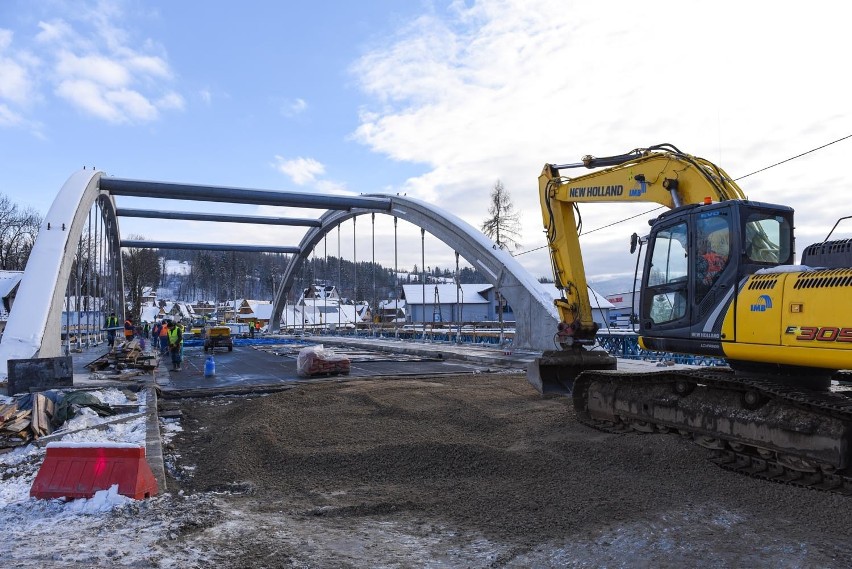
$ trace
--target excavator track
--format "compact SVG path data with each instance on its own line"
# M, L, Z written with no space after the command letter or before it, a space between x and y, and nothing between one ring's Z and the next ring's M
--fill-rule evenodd
M575 379L572 395L578 419L591 427L609 432L677 433L712 451L711 460L723 468L761 479L852 496L852 391L808 391L776 381L738 375L726 368L693 370L669 370L650 373L631 373L595 370L583 372Z

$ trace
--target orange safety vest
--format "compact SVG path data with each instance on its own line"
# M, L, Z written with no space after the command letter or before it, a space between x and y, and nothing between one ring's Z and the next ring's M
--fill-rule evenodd
M131 319L127 319L124 324L124 333L125 337L130 337L134 335L133 326Z
M726 262L726 258L713 252L702 255L708 264L704 278L704 284L710 284L719 272L720 272L724 269Z

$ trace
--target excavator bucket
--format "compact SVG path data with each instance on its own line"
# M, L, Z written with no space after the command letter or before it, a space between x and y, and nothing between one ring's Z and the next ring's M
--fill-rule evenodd
M617 370L616 359L604 350L588 350L582 349L544 351L541 356L535 359L527 368L527 380L545 397L567 396L572 394L574 381L580 373L590 370Z

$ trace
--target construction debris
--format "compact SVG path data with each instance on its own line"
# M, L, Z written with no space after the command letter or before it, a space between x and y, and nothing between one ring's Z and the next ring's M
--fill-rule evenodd
M67 393L55 390L42 393L34 393L18 396L9 403L0 404L0 449L24 445L50 435L59 427L74 416L81 407L89 407L102 417L114 415L117 411L93 395L84 391L74 391Z
M55 403L42 394L38 393L17 401L0 406L0 447L16 446L27 443L30 439L53 433L53 427L51 423L55 409Z
M152 353L147 352L138 338L134 338L133 340L119 344L112 350L84 366L92 372L109 371L119 373L131 369L146 371L153 371L158 366L158 356L156 352Z

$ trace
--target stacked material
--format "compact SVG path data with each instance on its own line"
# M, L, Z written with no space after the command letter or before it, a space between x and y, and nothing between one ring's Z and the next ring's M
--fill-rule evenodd
M27 397L25 405L20 401L16 401L6 404L0 404L0 448L7 448L28 442L32 438L37 439L42 436L51 434L53 430L52 420L55 412L55 405L53 400L41 394L37 393Z
M310 377L328 375L349 374L351 367L350 360L346 355L338 354L330 350L325 349L322 345L308 347L300 350L297 359L297 374L304 377Z

